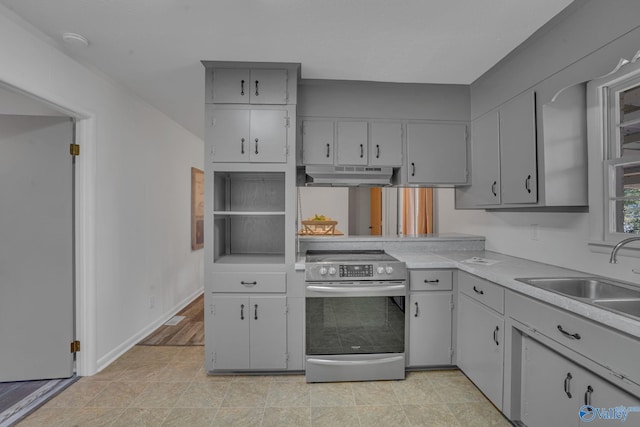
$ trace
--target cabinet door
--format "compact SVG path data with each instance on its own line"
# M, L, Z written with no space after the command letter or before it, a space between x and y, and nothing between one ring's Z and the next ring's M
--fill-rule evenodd
M596 413L598 409L605 409L605 411L622 406L627 407L640 407L640 400L601 378L585 370L584 374L580 379L577 385L576 396L578 403L577 408L574 408L574 412L579 414L581 426L610 426L613 424L621 424L621 420L610 419L606 418L608 414L600 416ZM627 417L626 425L640 425L640 413L636 412L630 412ZM582 408L583 405L590 405L594 410L590 411L586 408Z
M373 121L370 125L370 129L369 164L377 166L402 166L402 126L400 122L381 122Z
M447 124L407 123L407 182L412 183L455 184L463 184L467 182L467 155L466 124Z
M504 321L502 317L488 308L474 301L463 294L459 294L458 320L457 353L458 365L485 395L500 409L502 408L503 374Z
M250 368L249 343L250 313L249 298L245 297L213 296L213 311L208 324L211 330L214 353L214 370L246 369Z
M451 329L452 319L452 293L445 293L424 292L426 293L411 293L409 299L410 316L409 321L409 366L446 365L451 365L452 333Z
M247 110L227 110L213 109L207 106L207 112L208 114L206 138L208 143L212 145L212 161L217 162L245 162L249 161L249 155L250 145L249 141L250 117L250 112Z
M471 123L472 177L472 190L479 206L499 205L501 200L500 167L500 153L499 122L498 113L494 112L481 117Z
M330 120L314 120L310 121L306 120L302 122L302 140L303 164L308 165L332 165L334 161L334 122Z
M250 135L250 162L276 163L282 163L286 162L287 152L287 111L283 110L251 110L250 115L251 128Z
M287 331L286 312L286 296L251 296L250 301L250 317L251 321L250 334L250 363L251 369L286 369L287 365L286 355L287 351L286 335Z
M249 94L251 89L250 80L250 73L248 69L225 69L217 68L213 69L212 94L212 101L215 103L249 103Z
M502 204L533 203L537 203L537 162L535 104L535 92L527 92L504 105L500 110L500 164L502 188Z
M337 141L338 153L337 164L342 165L367 165L368 159L368 124L364 121L339 121L337 124Z
M530 338L523 337L524 346L522 359L521 412L520 420L529 427L568 426L577 426L579 422L578 411L580 399L580 392L578 383L583 372L578 367L545 346Z
M287 104L288 97L287 94L287 70L281 69L252 69L250 73L251 77L250 104Z

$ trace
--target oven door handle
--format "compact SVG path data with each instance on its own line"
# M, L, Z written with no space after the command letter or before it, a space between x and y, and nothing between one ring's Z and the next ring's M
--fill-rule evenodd
M332 294L336 296L403 296L406 294L406 284L369 286L342 286L320 285L306 285L306 292L307 296L312 296L315 294L325 296Z
M384 358L368 360L337 360L318 358L307 358L305 362L319 365L331 366L368 365L373 365L384 364L395 361L404 360L404 355L397 356L393 356Z

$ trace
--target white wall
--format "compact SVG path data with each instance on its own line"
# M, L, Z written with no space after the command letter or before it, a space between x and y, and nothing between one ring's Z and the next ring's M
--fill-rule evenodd
M347 236L349 233L349 188L311 187L299 187L300 198L299 199L301 215L301 219L307 219L314 216L315 214L324 215L338 222L336 228Z
M0 80L46 99L54 99L91 113L95 118L96 161L95 216L95 248L96 336L95 363L99 369L140 338L203 287L203 251L191 252L190 244L190 167L203 167L203 142L154 108L131 95L129 91L74 61L14 21L6 9L0 7ZM155 308L149 309L150 297L155 297Z

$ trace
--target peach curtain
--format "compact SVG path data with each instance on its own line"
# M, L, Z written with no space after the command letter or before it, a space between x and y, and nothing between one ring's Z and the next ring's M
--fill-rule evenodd
M403 235L416 235L433 233L433 188L402 188L402 231Z

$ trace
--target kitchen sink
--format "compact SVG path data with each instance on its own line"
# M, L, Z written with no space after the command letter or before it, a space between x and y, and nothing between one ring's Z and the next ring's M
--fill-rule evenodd
M631 298L640 299L640 291L633 290L595 277L555 277L551 278L520 278L516 280L541 288L576 298L593 300L626 299Z
M616 300L594 300L592 304L615 311L620 313L629 315L640 318L640 299L620 299Z

